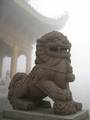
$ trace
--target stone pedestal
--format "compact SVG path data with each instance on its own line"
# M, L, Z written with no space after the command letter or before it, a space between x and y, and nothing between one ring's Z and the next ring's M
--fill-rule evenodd
M46 113L46 110L45 111L45 113L41 113L44 111L43 109L42 112L38 111L34 111L30 112L32 111L27 112L23 111L11 110L6 110L8 111L3 111L3 118L6 119L6 118L12 120L89 120L89 116L88 111L83 110L83 111L77 113L72 115L60 116L62 115L55 115L51 113L53 112L49 110L50 113Z
M0 99L0 120L89 120L89 114L87 110L83 110L75 114L62 116L60 115L54 115L53 111L54 110L45 108L43 109L44 108L39 108L32 111L23 111L13 110L10 104L9 103L8 99L7 98L4 98Z

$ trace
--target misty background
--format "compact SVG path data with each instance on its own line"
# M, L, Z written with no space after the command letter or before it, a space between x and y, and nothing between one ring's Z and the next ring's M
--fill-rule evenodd
M90 92L89 94L90 88L90 13L89 15L90 7L90 1L88 0L49 0L32 0L31 2L32 6L36 9L43 15L49 17L55 17L57 18L62 12L63 11L67 11L69 14L69 19L65 25L60 31L66 35L71 43L72 43L71 56L72 63L74 74L75 72L76 80L72 83L70 83L70 85L74 99L77 101L78 101L82 102L83 106L83 109L89 109L90 111ZM18 58L17 72L18 71L25 72L26 66L25 68L26 60L26 59L24 55L23 55ZM5 57L3 63L3 67L2 78L3 80L6 76L6 72L9 71L10 71L10 64L9 64L11 60L9 57ZM35 44L33 45L32 60L32 67L34 66L35 54ZM57 12L60 11L61 13ZM29 1L28 2L29 4Z

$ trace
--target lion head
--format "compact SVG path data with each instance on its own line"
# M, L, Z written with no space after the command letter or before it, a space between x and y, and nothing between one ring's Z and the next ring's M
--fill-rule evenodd
M50 32L46 34L39 39L37 40L36 51L36 59L35 63L38 64L48 63L49 64L54 64L60 61L60 59L66 59L70 61L70 52L71 44L68 40L66 36L64 36L61 32L53 31L51 32Z

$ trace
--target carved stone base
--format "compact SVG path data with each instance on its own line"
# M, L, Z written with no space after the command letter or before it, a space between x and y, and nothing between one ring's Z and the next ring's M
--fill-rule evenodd
M72 115L61 116L59 115L54 115L52 110L50 108L49 110L45 109L37 109L36 111L32 111L26 112L24 111L10 110L3 111L2 115L3 113L3 118L9 119L12 120L89 120L89 115L88 111L84 110Z

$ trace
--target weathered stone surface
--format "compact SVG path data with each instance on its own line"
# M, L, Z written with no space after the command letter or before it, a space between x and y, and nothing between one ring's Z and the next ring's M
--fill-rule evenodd
M32 70L28 75L25 73L16 73L13 77L9 86L8 98L10 102L14 109L25 110L30 110L35 109L39 107L47 108L51 107L49 102L45 101L43 101L44 98L48 96L54 101L53 110L55 114L63 115L67 115L75 113L81 110L82 108L82 104L74 101L72 95L69 85L69 81L70 82L74 81L75 77L73 73L73 70L71 65L70 54L71 44L65 35L64 36L61 32L53 31L51 32L46 34L39 39L37 40L36 51L36 58L35 65Z
M62 115L53 115L52 113L48 114L45 112L46 113L42 113L45 111L43 110L42 109L43 112L39 113L41 112L37 110L37 112L31 111L33 112L29 111L27 112L23 111L11 110L6 110L8 111L3 111L3 118L5 118L15 120L84 120L89 119L88 111L86 111L84 110L77 113L76 114L68 115L60 116Z

